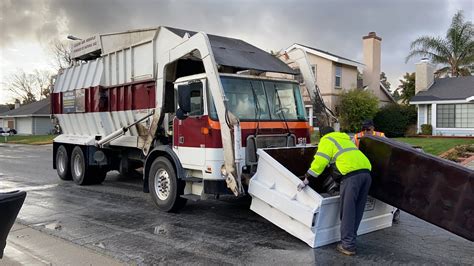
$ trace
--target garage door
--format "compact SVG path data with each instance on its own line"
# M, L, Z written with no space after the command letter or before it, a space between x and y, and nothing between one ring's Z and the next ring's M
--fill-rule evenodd
M19 135L20 134L28 135L32 134L32 118L30 117L26 117L28 118L16 118L16 129Z

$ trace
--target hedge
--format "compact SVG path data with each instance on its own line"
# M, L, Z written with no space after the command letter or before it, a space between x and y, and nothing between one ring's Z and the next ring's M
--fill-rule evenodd
M376 130L384 132L387 137L403 137L411 124L416 124L417 120L417 112L415 106L404 105L394 104L389 105L385 106L378 111L374 118L374 123Z

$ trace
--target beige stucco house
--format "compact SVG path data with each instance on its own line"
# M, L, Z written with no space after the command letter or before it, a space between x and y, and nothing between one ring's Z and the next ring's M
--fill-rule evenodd
M362 38L363 42L363 54L364 64L335 54L302 44L295 43L280 53L279 57L284 61L285 54L295 49L301 49L305 51L307 55L315 75L316 83L319 88L324 101L333 112L338 113L338 109L340 94L345 91L357 88L371 91L378 97L381 106L395 101L389 91L380 83L381 63L381 38L372 32ZM302 89L306 104L310 104L310 100L306 89ZM362 79L359 78L359 73L362 73Z

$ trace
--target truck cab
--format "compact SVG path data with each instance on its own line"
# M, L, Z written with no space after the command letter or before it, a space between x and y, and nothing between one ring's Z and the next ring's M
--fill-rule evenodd
M219 76L223 87L227 111L238 119L240 127L241 146L238 150L234 151L242 161L241 167L242 179L244 186L248 185L248 181L255 172L257 163L257 148L290 147L310 143L310 128L305 113L303 102L300 91L299 85L295 80L280 79L256 76L235 74L220 74ZM206 194L225 194L231 192L225 188L225 181L222 176L221 170L224 164L223 155L223 148L219 122L214 102L205 73L178 78L174 83L175 105L177 109L176 113L169 115L167 133L173 149L186 172L186 177L193 177L189 180L202 180L202 182L187 182L186 186L195 187L187 190L192 194L201 195L204 188Z

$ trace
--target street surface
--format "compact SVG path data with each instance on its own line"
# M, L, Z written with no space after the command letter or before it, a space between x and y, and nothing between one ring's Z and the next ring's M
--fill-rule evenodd
M78 187L71 181L60 181L52 167L52 145L35 146L0 144L0 191L19 189L28 191L27 199L16 221L22 225L60 238L84 248L109 256L120 262L142 264L170 263L217 264L336 264L344 263L371 264L474 264L474 244L406 213L401 213L401 222L388 228L358 237L358 254L354 257L346 257L335 251L335 244L316 249L312 249L302 242L250 211L248 200L233 200L229 199L189 202L179 214L164 213L157 210L148 195L142 192L141 178L122 177L116 172L110 172L102 185Z

